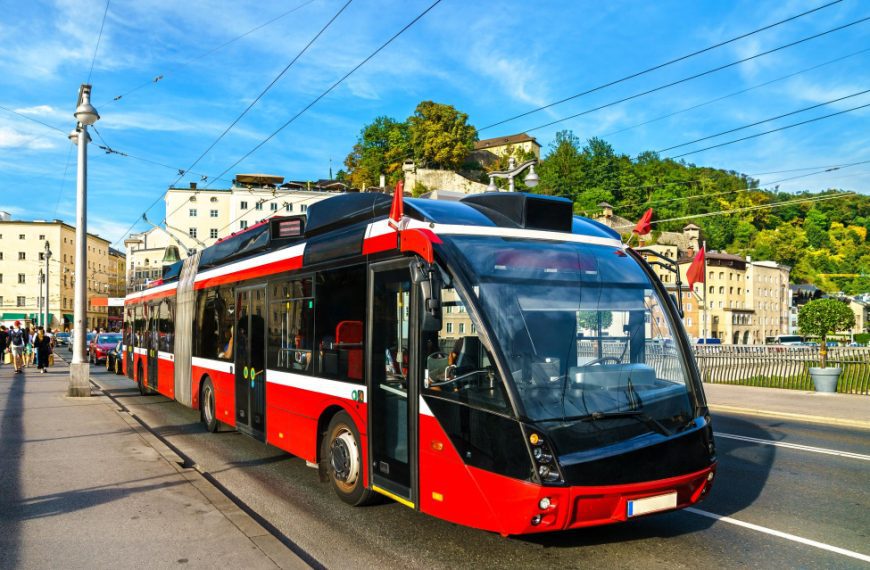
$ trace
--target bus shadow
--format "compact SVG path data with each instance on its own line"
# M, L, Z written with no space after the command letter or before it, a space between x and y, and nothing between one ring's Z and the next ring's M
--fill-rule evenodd
M0 393L0 402L4 399L2 417L0 417L0 529L3 535L0 541L0 568L16 568L20 565L21 527L15 517L22 501L21 461L23 457L24 437L23 422L25 389L27 374L14 375L10 370L11 366L5 366L0 380L9 386L5 393Z
M754 503L764 490L774 463L776 447L730 439L716 438L718 466L712 490L696 508L723 516L734 516ZM588 546L653 538L671 538L694 533L710 528L716 521L710 518L683 511L656 514L619 524L571 530L562 532L513 537L518 541L536 544L543 547L567 547ZM772 439L771 434L750 420L729 418L729 429L742 433L752 433L755 438Z

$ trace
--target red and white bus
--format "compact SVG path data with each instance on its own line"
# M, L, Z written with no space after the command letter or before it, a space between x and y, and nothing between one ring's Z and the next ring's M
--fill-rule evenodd
M126 297L124 371L146 393L153 390L199 411L210 432L223 424L308 461L346 503L361 505L382 494L411 508L463 525L511 535L600 525L693 505L710 490L716 465L712 427L697 367L675 306L648 266L608 227L574 215L570 200L517 193L486 193L452 201L392 198L381 194L349 193L311 205L307 217L276 217L223 240L166 269L162 283Z

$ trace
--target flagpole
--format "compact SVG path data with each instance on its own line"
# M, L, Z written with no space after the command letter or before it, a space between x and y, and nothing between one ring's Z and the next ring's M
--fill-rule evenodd
M704 302L703 325L703 334L704 342L706 345L708 341L707 328L707 322L708 316L707 312L708 308L707 297L708 286L706 281L707 277L707 264L706 245L706 241L702 241L702 251L704 252L703 261L703 275L704 279L702 279L704 295L703 294Z

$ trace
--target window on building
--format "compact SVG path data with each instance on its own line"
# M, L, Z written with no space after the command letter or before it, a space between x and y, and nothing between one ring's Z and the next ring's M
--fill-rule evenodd
M219 200L215 197L211 197L210 200L210 202L215 203Z
M24 240L25 238L25 234L19 234L19 238L20 240Z
M307 205L303 204L302 206L301 204L301 211L305 212L306 210L307 212Z
M24 273L19 273L18 276L18 283L21 284L25 284L26 282L26 277Z
M293 210L293 204L291 203L285 203L285 210L289 212L292 212Z
M218 229L214 228L211 228L210 230L209 237L212 239L217 239L218 237Z
M216 218L219 216L219 212L217 209L214 209L210 210L210 217L212 218Z
M0 252L0 260L3 260L3 252Z
M273 201L270 205L270 210L273 211L273 212L278 210L278 204L274 202Z
M687 317L686 322L687 326L692 326L693 322L691 317Z
M240 228L242 229L246 229L248 226L248 222L245 220L241 220L240 223Z
M244 210L248 208L248 204L247 201L241 201L240 204L240 208Z
M25 301L25 297L23 296L17 296L16 299L16 306L19 307L24 307L26 303Z
M720 286L719 291L720 294L724 294L725 290L724 286Z
M259 211L263 209L263 201L257 201L255 205L255 210L257 210Z
M460 334L464 334L465 332L465 323L459 323L459 332Z
M729 287L729 294L733 294L734 293L734 289L733 287Z
M41 241L45 240L45 234L40 234L39 236L39 240Z
M448 333L452 333L453 331L453 323L449 322L447 323L446 324L446 332Z
M0 274L0 284L4 283L3 282L3 276L4 275Z
M26 253L24 252L18 252L18 259L21 260L25 260L26 258Z
M197 228L189 228L189 236L192 238L196 238L197 236Z
M190 209L189 210L189 216L192 217L197 217L197 209L193 208L192 208Z
M720 272L719 275L719 279L724 281L724 272Z
M40 261L44 261L45 260L45 256L44 252L39 252L38 255Z

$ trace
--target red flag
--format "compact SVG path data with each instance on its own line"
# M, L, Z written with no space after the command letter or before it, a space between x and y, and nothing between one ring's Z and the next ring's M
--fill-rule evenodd
M403 180L399 180L395 187L393 199L389 219L397 224L403 216Z
M633 231L633 233L640 235L644 235L650 232L651 228L651 221L653 213L653 209L651 208L644 213L642 217L637 224Z
M689 285L691 290L696 282L705 283L705 249L702 247L696 255L687 271L687 278Z

